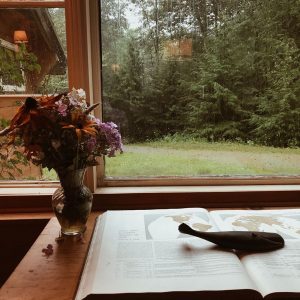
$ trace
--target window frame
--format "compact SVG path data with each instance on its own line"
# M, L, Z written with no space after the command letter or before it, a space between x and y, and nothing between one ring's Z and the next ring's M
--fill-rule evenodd
M18 1L17 1L4 0L0 1L0 8L39 8L43 7L50 8L64 8L65 6L65 0L56 1L54 0L53 1L49 0L37 1L24 0Z
M294 176L232 176L228 177L222 176L207 176L195 177L167 176L143 178L136 177L124 178L105 178L103 173L101 173L102 178L97 178L98 182L98 187L104 186L105 187L146 186L198 186L225 185L238 185L236 186L246 185L300 185L300 175ZM96 18L100 20L101 16L94 15L90 15L89 21L94 25L92 27L100 28L99 22ZM97 47L101 48L101 44ZM94 57L98 57L96 53ZM94 9L99 11L99 9Z
M89 1L72 0L58 1L48 1L46 0L37 2L35 1L0 1L0 8L64 8L65 10L67 46L68 64L67 63L69 89L74 87L78 88L82 88L86 91L88 103L93 104L94 94L94 89L100 96L100 88L92 84L93 80L92 75L97 74L96 67L92 67L91 54L87 52L91 51L91 42L91 34L87 32L88 25L87 8L89 5ZM87 173L86 180L86 184L93 192L96 186L95 179L95 170L90 168ZM23 100L28 95L0 95L0 101L2 102ZM21 185L25 184L29 188L38 184L46 185L44 182L40 183L37 181L22 181ZM20 184L13 181L9 181L0 184L0 187L11 186L11 188L15 188ZM59 184L54 182L48 182L47 186L56 186ZM98 74L100 71L100 64L98 70ZM82 45L87 45L87 47L82 47ZM101 111L97 113L101 116ZM100 74L98 77L100 83ZM73 17L75 14L76 18Z
M216 177L184 178L175 177L161 178L148 178L108 179L104 178L104 160L100 160L99 166L88 169L86 183L94 194L94 209L122 209L182 207L200 206L205 207L250 207L254 208L279 206L292 207L299 207L300 193L300 176L262 177L232 177L228 178ZM63 1L46 1L40 2L30 1L22 2L16 1L0 2L0 8L13 8L56 7L65 8L68 62L69 87L79 87L85 89L87 93L87 100L92 104L96 102L102 103L101 92L101 69L100 24L99 1L67 0ZM58 184L57 182L17 182L12 181L0 184L0 212L18 212L49 211L50 209L48 201ZM95 111L96 116L101 118L101 105ZM5 96L0 95L0 102ZM19 97L24 99L24 95Z

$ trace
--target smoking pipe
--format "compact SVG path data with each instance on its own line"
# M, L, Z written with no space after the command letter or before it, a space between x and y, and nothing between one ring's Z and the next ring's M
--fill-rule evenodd
M284 240L279 234L275 233L266 232L246 231L234 231L212 232L204 232L193 230L191 227L184 223L181 223L178 228L181 233L183 233L201 238L211 242L225 248L240 250L253 251L268 251L278 249L284 247Z

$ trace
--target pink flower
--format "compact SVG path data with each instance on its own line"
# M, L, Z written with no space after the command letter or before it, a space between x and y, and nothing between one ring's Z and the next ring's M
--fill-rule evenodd
M56 103L58 106L57 110L62 116L66 116L67 114L67 112L68 106L61 101L59 101Z
M74 106L77 106L78 104L78 103L77 99L71 96L70 95L69 100L70 104Z

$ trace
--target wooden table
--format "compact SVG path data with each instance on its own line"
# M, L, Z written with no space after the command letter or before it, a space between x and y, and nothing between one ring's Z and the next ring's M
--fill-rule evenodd
M93 212L89 218L86 231L82 239L74 237L68 237L59 242L55 240L59 235L60 227L56 218L51 218L50 220L31 248L3 286L0 291L0 300L49 300L53 299L58 300L72 300L75 296L80 277L83 267L89 244L94 226L95 219L101 212ZM53 245L53 254L47 257L41 250L49 244Z

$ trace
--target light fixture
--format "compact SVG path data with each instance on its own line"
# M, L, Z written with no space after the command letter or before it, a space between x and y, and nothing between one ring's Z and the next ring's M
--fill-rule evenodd
M27 36L26 31L22 30L18 30L14 31L14 43L19 44L24 43L28 43L28 39Z

